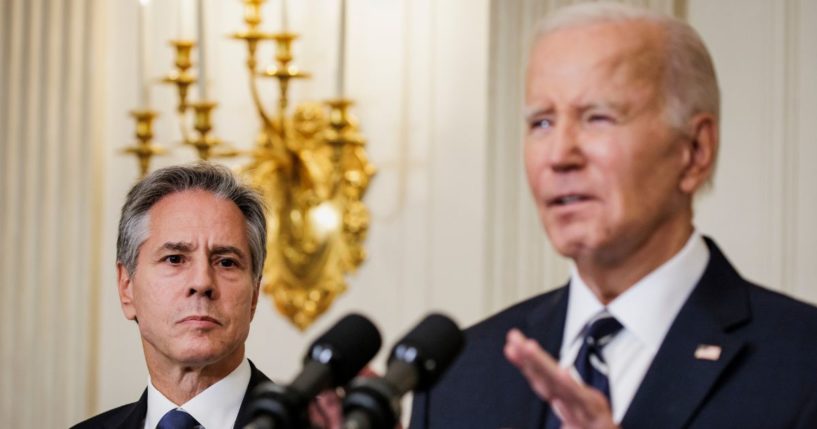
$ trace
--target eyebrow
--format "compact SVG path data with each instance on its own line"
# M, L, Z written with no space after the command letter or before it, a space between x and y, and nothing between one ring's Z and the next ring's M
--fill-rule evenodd
M192 243L186 242L165 242L158 250L168 250L188 253L193 251L194 247Z
M625 112L627 109L625 103L610 101L604 101L592 102L579 106L579 111L583 111L581 112L598 108L610 110L618 112Z
M187 242L165 242L158 250L166 250L185 253L191 253L195 248L194 244ZM219 245L213 247L209 253L211 255L217 255L234 254L243 260L246 257L244 252L235 246L223 245Z
M536 108L524 107L524 121L529 122L536 118L548 114L552 113L553 109L550 107L546 108L542 108L538 107Z
M241 250L236 247L232 246L215 246L210 253L212 255L217 255L234 254L241 259L245 259L245 254Z
M593 101L575 106L579 112L585 112L592 109L601 108L623 113L627 111L626 105L625 103L615 102L603 100L604 101ZM534 108L526 107L524 110L524 117L525 121L529 122L543 115L548 115L553 113L554 109L551 107L538 107Z

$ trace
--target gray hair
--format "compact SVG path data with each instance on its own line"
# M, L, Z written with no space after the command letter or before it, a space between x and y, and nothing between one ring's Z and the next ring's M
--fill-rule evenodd
M593 24L635 21L643 21L656 24L665 31L665 56L664 93L666 97L666 111L668 124L676 129L686 130L686 122L698 113L709 113L717 119L720 113L720 92L712 59L700 36L690 25L678 19L652 11L618 3L604 2L590 2L577 4L560 9L540 22L535 33L534 42L547 35L561 29Z
M194 164L173 166L157 170L138 182L129 192L122 210L118 229L117 250L117 262L122 264L132 277L136 267L140 247L147 238L148 232L148 212L159 200L168 195L189 190L201 190L210 192L217 196L234 202L241 211L245 219L252 264L252 274L256 282L260 280L266 255L266 239L267 229L263 202L258 193L247 185L242 184L228 168L204 162Z

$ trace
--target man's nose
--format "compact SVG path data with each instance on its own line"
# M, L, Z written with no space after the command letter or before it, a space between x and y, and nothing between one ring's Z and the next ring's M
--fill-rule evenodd
M190 282L188 286L188 296L200 295L210 299L216 298L215 275L214 269L208 261L199 261L193 264Z
M557 172L566 172L582 168L585 162L585 159L580 142L579 129L573 122L568 120L560 123L556 125L549 147L548 156L548 163L551 169Z

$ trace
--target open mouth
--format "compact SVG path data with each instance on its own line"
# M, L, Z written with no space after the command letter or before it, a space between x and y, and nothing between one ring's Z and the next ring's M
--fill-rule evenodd
M564 206L582 202L590 200L589 196L578 194L565 194L548 200L548 206Z

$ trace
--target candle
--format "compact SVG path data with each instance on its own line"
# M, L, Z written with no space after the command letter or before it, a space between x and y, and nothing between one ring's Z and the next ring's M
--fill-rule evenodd
M338 98L344 98L345 71L345 49L346 27L346 0L341 0L339 26L338 57L337 62L336 93Z
M149 57L148 48L149 50L148 31L148 8L149 0L140 0L140 8L138 18L137 42L138 46L137 84L138 84L140 106L146 108L150 106Z
M287 32L288 30L288 15L287 0L281 0L281 18L282 32Z
M190 2L194 0L178 0L177 7L178 15L178 21L177 28L179 40L187 40L192 39L192 29L191 18L193 6Z
M197 9L198 53L199 66L198 87L200 100L203 101L207 99L207 91L206 52L205 21L205 4L204 0L199 0Z

